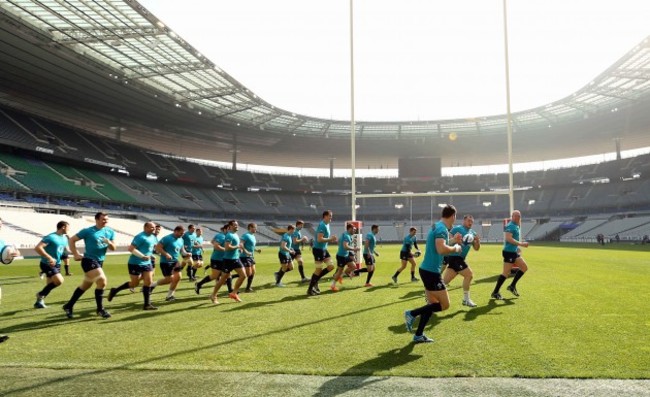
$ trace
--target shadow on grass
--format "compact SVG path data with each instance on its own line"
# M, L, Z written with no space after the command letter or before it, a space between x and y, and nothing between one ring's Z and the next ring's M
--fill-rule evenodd
M31 385L3 391L3 396L14 395L21 395L31 391L38 390L49 385L64 383L69 380L92 375L99 375L121 369L128 369L155 362L160 362L184 355L192 354L201 350L234 345L238 343L247 343L248 339L277 335L282 335L285 331L301 328L307 328L313 325L335 320L331 318L325 318L296 325L287 326L263 333L248 335L240 335L214 343L208 344L190 349L180 347L180 350L118 365L87 371L81 373L43 381L35 380ZM410 345L405 348L392 350L381 354L377 358L370 360L351 368L355 374L366 374L366 378L379 369L385 369L395 366L398 361L402 365L421 357L419 356L410 356L410 352L413 347ZM353 316L389 306L402 304L401 300L392 303L373 306L349 312L336 318ZM57 318L48 320L44 323L50 323L54 326L68 323ZM104 321L104 326L110 326L115 320ZM186 310L186 307L180 308L176 311ZM374 370L372 365L376 365L380 367ZM396 358L394 363L390 357ZM145 314L140 313L137 318ZM351 371L348 375L354 375ZM335 394L323 394L327 395L337 395Z
M33 279L38 278L37 274L36 276L23 276L9 277L3 278L1 282L0 281L0 286L13 285L18 284L22 284L24 283L26 279Z
M391 350L381 353L376 357L366 361L357 364L349 368L339 376L327 381L321 385L319 389L314 395L314 397L331 397L344 394L351 391L361 389L373 384L387 380L390 377L370 377L377 371L386 370L407 364L419 359L423 356L412 354L415 344L410 343L401 348Z
M513 299L505 299L501 301L490 299L487 305L481 306L476 307L466 312L465 316L464 321L471 321L475 320L478 316L485 315L489 314L492 310L512 305L514 305ZM499 304L499 302L503 302L503 304ZM499 315L502 313L494 313Z

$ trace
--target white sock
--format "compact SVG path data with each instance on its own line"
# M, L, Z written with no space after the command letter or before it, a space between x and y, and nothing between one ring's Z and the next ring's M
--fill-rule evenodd
M167 296L168 298L174 295L174 290L170 290L172 289L168 290Z
M464 296L464 300L466 301L469 301L470 299L470 293L469 291L465 291L463 292Z
M150 286L150 288L155 288L157 285L157 281L153 282Z

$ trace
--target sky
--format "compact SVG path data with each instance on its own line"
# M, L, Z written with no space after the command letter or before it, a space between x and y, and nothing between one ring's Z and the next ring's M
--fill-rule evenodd
M354 57L355 121L437 120L506 114L503 0L354 0ZM337 120L351 120L351 89L349 0L138 0L141 4L218 66L270 104L298 114ZM509 0L507 4L511 106L513 112L544 105L563 98L582 88L650 34L650 0Z

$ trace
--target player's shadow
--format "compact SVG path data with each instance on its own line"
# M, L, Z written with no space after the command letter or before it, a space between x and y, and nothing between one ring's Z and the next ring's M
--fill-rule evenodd
M47 318L29 322L24 322L6 327L1 328L3 333L17 333L25 331L39 330L61 326L66 326L70 324L70 322L81 322L92 321L93 319L97 319L101 320L101 318L97 317L94 310L85 310L78 313L75 311L75 318L71 319L66 319L63 311L60 311L60 316L53 315Z
M369 375L378 371L393 369L420 359L422 355L412 353L416 344L411 343L401 348L394 349L378 354L378 356L355 365L349 368L342 374L323 383L313 397L331 397L341 395L353 391L362 389L370 385L390 379L389 377L373 377Z
M243 302L239 304L235 305L226 311L234 311L248 309L257 308L266 306L280 303L291 302L300 300L309 299L309 296L301 294L299 295L294 295L286 296L280 299L273 301Z
M1 282L0 283L0 287L2 286L18 284L23 284L25 283L25 279L33 279L38 277L36 276L16 276L18 277L13 277L3 278Z
M489 300L487 305L479 306L465 312L465 316L464 321L471 321L475 320L479 316L486 315L490 313L493 309L501 308L507 306L514 305L514 301L511 299L506 299L499 301L491 299ZM503 304L499 304L500 301Z
M214 306L211 302L207 301L190 306L184 305L177 305L173 307L177 302L171 303L166 303L163 305L157 305L158 310L148 311L142 310L142 303L128 303L112 307L117 310L133 310L134 313L126 317L120 317L116 320L115 317L105 322L108 324L118 322L125 322L137 320L144 318L159 317L179 312L185 312L189 310L204 309Z
M474 284L491 283L495 283L498 279L500 275L498 274L496 275L479 279L476 279L471 282Z

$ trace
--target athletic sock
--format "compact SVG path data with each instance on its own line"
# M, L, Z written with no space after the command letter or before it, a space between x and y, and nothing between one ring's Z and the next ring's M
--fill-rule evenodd
M310 283L308 288L308 292L315 288L318 282L319 276L314 273L311 277Z
M470 293L469 291L465 291L463 292L464 300L467 301L470 299Z
M121 291L126 289L130 288L130 282L126 282L119 286L120 287L115 288L115 294L116 294Z
M155 288L158 284L158 281L156 281L152 283L150 287L151 289Z
M78 300L85 292L85 291L78 287L77 287L73 293L73 295L65 306L70 309L71 309Z
M38 294L41 298L45 298L51 291L52 290L58 286L52 282L48 283Z
M426 312L421 314L417 329L415 333L416 336L419 336L423 335L424 329L433 313L431 312Z
M400 272L401 271L396 271L394 275L393 274L393 278L397 278L399 276Z
M526 273L520 270L522 269L519 269L516 273L513 280L511 284L512 287L516 287L516 285L519 280L524 274Z
M411 278L415 278L415 272L413 271L411 271Z
M230 276L228 279L227 277L226 283L229 294L230 293L233 291L232 284L232 279Z
M208 274L208 276L206 276L200 281L196 284L200 287L204 286L203 285L211 280L211 278Z
M329 270L327 268L322 270L320 275L316 276L318 277L317 281L321 279L327 274L329 273Z
M254 275L255 274L251 274L251 275L247 277L247 285L246 289L250 289L253 281Z
M280 270L277 275L277 283L280 283L285 273L283 270Z
M170 289L169 289L166 297L169 298L173 296L174 294L174 290Z
M143 286L142 291L142 292L144 299L144 305L146 306L150 304L150 286Z
M366 283L369 284L373 276L374 272L374 270L372 271L368 271Z
M298 268L301 278L302 279L306 278L304 272L304 267L301 263L300 265L299 263Z
M191 273L192 273L192 277L193 279L196 278L197 268L192 268Z
M493 292L494 294L499 293L499 291L503 283L505 282L506 278L504 275L499 275L495 288Z
M354 274L359 275L361 273L368 272L368 269L366 268L362 268L360 269L356 269L354 270Z
M103 304L102 300L103 300L104 289L95 289L95 297L97 309L99 312L99 310L103 310Z
M64 265L65 273L67 276L69 273L69 265L65 264L67 265Z
M430 313L442 311L442 307L440 303L436 302L437 303L432 303L410 311L411 315L415 317L416 316L421 315L425 313Z

